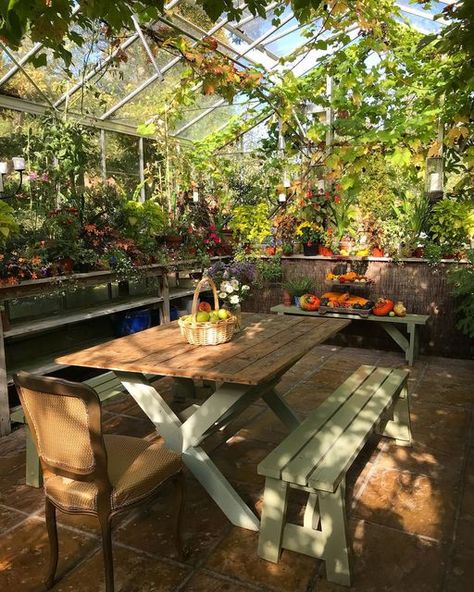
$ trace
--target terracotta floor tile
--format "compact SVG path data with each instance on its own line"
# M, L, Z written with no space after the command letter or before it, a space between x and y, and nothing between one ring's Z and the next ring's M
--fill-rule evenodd
M289 432L288 428L280 421L272 411L268 410L251 421L236 433L235 436L242 439L257 440L262 442L266 442L274 446L282 442Z
M434 479L448 481L451 483L458 483L461 477L463 458L461 455L455 455L428 448L415 442L411 447L398 446L395 442L387 440L386 448L380 454L377 460L378 467L385 469L396 469L400 471L409 471L416 474L423 474Z
M444 588L443 592L472 592L474 585L474 557L472 554L459 552L453 558L447 578L446 585Z
M182 588L183 592L247 592L251 590L255 592L255 588L252 586L250 588L242 584L220 578L216 576L202 571L198 571L193 576L189 582Z
M472 386L472 381L465 381L451 382L448 380L443 381L439 379L425 377L418 384L416 390L413 394L413 399L427 401L443 405L451 405L459 407L471 407L474 403L474 394Z
M0 535L26 519L28 517L23 513L19 512L10 507L0 505Z
M439 545L395 530L355 520L351 525L351 531L353 551L353 576L352 585L349 589L326 581L324 568L313 589L315 592L384 592L440 592L445 560L446 549Z
M250 531L234 528L213 553L204 566L215 572L230 576L240 581L263 586L271 590L282 592L306 592L308 584L318 565L318 560L288 551L284 551L278 564L268 562L258 557L257 552L258 534Z
M313 411L330 396L334 389L328 385L308 382L304 382L296 388L289 392L289 393L286 397L286 401L292 409L304 417Z
M165 486L148 512L139 511L134 514L134 518L116 531L116 541L159 557L177 558L174 534L174 490L171 484ZM223 538L230 528L230 524L228 520L208 494L194 479L188 477L185 504L183 527L183 534L189 553L184 562L193 564L204 559L215 545Z
M175 588L188 576L190 569L184 566L171 565L155 558L148 557L130 550L115 546L114 551L115 587L116 592L174 592ZM51 592L105 592L102 552L98 551L56 584Z
M463 552L469 550L474 554L474 516L465 515L458 518L455 539L455 546L458 551Z
M452 483L434 480L422 475L416 475L406 471L386 470L376 470L372 475L356 506L355 515L380 525L388 526L400 530L437 539L446 539L450 537L453 529L456 506L459 497L456 488Z
M44 522L34 519L29 519L17 528L0 538L0 590L6 590L10 589L25 592L37 592L43 589L42 584L47 570L49 558L49 550L46 527ZM97 539L60 528L59 533L59 574L64 574L89 554L98 544Z
M44 494L42 488L34 488L26 485L25 478L25 465L20 465L9 473L1 476L0 495L0 504L6 505L28 513L34 512L42 508L44 504Z

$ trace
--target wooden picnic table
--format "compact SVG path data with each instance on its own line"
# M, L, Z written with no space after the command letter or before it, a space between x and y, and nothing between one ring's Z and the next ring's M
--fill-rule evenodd
M299 419L275 389L282 375L315 346L333 336L351 321L340 319L296 317L258 314L243 314L243 329L228 343L216 346L190 346L180 334L177 322L166 324L61 357L58 363L114 371L125 388L151 420L169 448L181 453L184 462L233 524L253 530L259 530L259 520L200 446L205 439L227 424L260 397L291 431L300 424ZM170 407L152 384L146 379L145 374L175 377L190 393L193 380L207 380L216 382L215 392L199 406L193 404L179 416Z

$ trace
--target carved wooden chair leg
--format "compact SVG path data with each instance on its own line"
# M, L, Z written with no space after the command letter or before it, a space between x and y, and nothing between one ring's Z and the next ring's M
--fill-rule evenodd
M175 541L178 558L179 560L183 560L188 552L183 545L182 529L183 523L185 488L185 482L183 473L181 471L173 480L176 494L175 511Z
M48 574L45 583L46 589L48 590L52 588L54 584L58 561L58 539L56 517L56 509L49 499L45 497L45 514L50 550L50 558Z
M109 511L100 511L99 509L98 516L101 528L102 538L102 543L104 566L105 574L106 592L114 592L114 570L113 563L112 540L112 522Z

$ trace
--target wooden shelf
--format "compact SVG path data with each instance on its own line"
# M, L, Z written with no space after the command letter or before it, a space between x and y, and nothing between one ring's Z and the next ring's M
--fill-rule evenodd
M195 289L191 288L173 288L171 289L170 290L170 297L169 295L170 300L176 299L188 296L193 296L194 294ZM199 292L202 293L209 292L210 290L208 287L207 289L203 289Z
M61 356L83 349L102 344L114 339L112 336L108 336L103 338L79 342L73 347L44 356L35 358L34 363L27 363L21 362L18 367L13 366L8 368L7 380L10 385L12 382L12 375L19 370L23 370L35 374L39 374L41 375L50 373L66 367L65 365L57 363L55 359Z
M68 312L42 320L23 321L12 325L10 329L4 331L4 335L5 339L38 333L66 325L77 323L91 319L116 313L140 307L158 303L163 301L163 297L151 296L145 297L135 298L113 302L109 301L99 306Z

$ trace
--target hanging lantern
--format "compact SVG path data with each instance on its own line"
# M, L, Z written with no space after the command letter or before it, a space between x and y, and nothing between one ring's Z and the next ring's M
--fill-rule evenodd
M194 188L192 192L192 199L194 203L198 203L199 201L199 193L197 189L198 188Z
M439 200L443 197L444 183L444 163L442 157L428 157L426 161L425 192L430 200L430 201L435 202Z
M285 203L287 199L286 193L282 191L278 193L278 202L281 203Z

